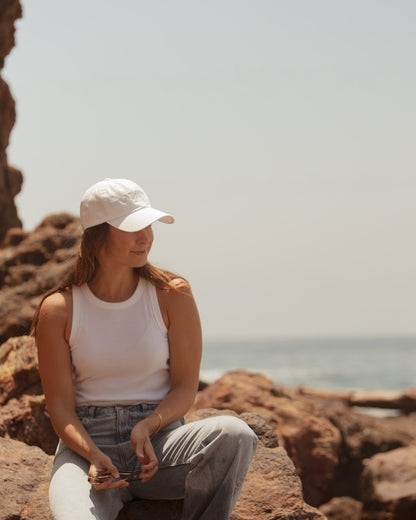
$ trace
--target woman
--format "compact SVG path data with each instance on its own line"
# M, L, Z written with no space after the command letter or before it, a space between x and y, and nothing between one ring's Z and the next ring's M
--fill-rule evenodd
M183 417L193 403L198 387L202 340L197 308L188 283L184 279L147 263L153 240L152 224L157 221L173 223L173 217L152 207L146 195L138 185L126 179L107 179L90 187L81 201L81 224L84 230L78 259L73 271L61 286L43 299L33 325L37 341L41 379L52 424L60 439L54 462L49 494L53 518L57 520L114 520L125 503L135 498L160 499L184 499L182 520L224 520L228 518L241 490L257 441L253 432L244 422L233 417L222 416L185 424Z

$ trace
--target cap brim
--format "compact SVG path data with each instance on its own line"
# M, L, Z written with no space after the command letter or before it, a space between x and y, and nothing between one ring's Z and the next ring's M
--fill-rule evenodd
M174 218L170 215L154 208L149 207L138 210L126 216L110 220L107 222L112 226L123 231L132 232L138 231L147 227L156 221L160 221L164 223L170 224L174 222Z

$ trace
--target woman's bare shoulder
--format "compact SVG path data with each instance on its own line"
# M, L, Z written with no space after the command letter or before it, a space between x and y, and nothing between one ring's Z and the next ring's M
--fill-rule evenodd
M40 317L46 318L67 317L69 310L72 306L72 292L70 288L61 291L57 291L47 296L42 303L40 309Z
M160 308L166 326L169 328L173 317L182 314L184 315L189 313L190 308L196 307L190 284L183 278L178 277L171 280L170 283L171 289L157 289L157 294Z
M176 292L189 295L192 294L191 287L188 281L183 278L179 277L174 277L170 282L170 286L172 287L173 291L167 291L172 293Z
M180 277L174 277L169 283L170 289L157 289L158 297L160 301L167 305L176 303L184 299L189 299L189 297L192 297L192 292L190 284L184 279Z

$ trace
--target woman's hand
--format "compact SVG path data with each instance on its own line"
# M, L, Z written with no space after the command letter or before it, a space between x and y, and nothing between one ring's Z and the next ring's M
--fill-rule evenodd
M141 464L141 472L140 479L143 483L149 481L155 474L158 470L158 461L150 439L150 434L144 420L136 424L131 433L131 442L135 452Z
M122 488L130 485L124 480L112 480L115 479L119 479L120 475L117 469L114 465L109 457L103 453L101 453L92 461L88 474L88 480L93 486L97 490L115 488Z

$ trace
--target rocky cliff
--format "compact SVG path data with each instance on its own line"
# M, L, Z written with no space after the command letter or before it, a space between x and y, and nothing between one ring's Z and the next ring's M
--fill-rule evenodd
M0 0L0 243L1 243L8 229L15 227L21 227L21 222L17 214L14 198L20 191L22 183L22 175L20 171L12 167L8 164L6 151L9 143L10 134L16 119L15 104L9 88L7 84L1 76L1 71L4 65L5 58L10 52L14 46L15 42L14 36L15 28L15 21L22 16L22 10L19 0Z

